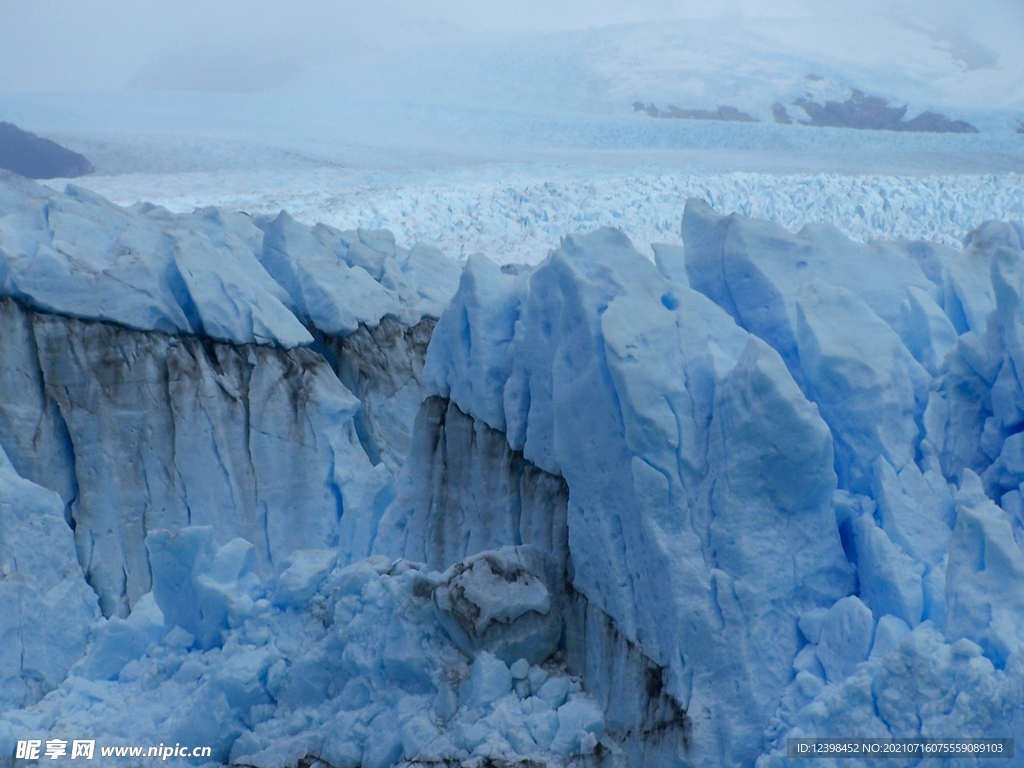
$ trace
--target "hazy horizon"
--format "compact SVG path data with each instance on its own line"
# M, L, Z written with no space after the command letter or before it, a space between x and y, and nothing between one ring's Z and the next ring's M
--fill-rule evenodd
M1011 49L1016 34L1024 28L1024 7L1010 0L988 0L983 4L949 0L941 3L913 1L820 3L803 0L718 0L714 2L649 0L620 3L607 0L562 2L554 5L537 0L525 0L514 8L498 2L390 0L373 4L311 0L300 2L222 0L212 5L193 0L178 2L113 0L84 8L70 0L4 0L5 23L0 30L0 91L16 92L105 90L131 87L243 92L278 86L313 67L360 60L423 44L457 44L485 36L498 39L516 35L587 29L634 22L718 18L727 22L753 18L817 18L825 34L846 45L869 44L850 37L846 20L885 16L910 32L925 32L940 46L958 50L968 64L990 65ZM881 53L893 57L901 55L898 44Z

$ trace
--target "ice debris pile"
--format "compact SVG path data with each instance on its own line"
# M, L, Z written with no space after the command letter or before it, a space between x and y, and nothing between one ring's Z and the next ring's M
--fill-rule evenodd
M431 594L446 583L447 575L424 571L423 566L376 556L342 568L333 550L298 550L286 559L279 574L262 582L256 573L254 546L239 537L217 548L210 527L192 526L174 535L158 530L148 537L154 572L154 590L138 601L129 617L94 624L87 648L82 637L68 651L80 655L61 685L31 709L8 711L0 722L0 741L6 750L19 735L44 733L100 736L100 743L200 744L211 747L216 762L274 768L313 755L335 767L390 766L402 760L458 765L474 756L547 759L594 750L603 731L603 712L557 664L533 665L521 657L509 665L485 650L468 657L455 647L438 622ZM76 629L89 628L96 615L71 623ZM88 590L82 579L67 581ZM97 616L95 594L88 603Z
M111 743L188 743L214 746L216 763L279 767L318 760L334 768L426 764L782 766L788 736L1024 736L1024 386L1024 227L991 221L970 233L961 251L929 242L852 243L830 226L810 225L798 232L687 202L680 245L656 245L653 264L612 228L568 238L535 268L469 257L454 293L430 281L445 270L381 244L386 235L303 228L283 216L259 225L215 210L177 216L143 207L127 212L72 189L63 197L8 179L0 187L5 302L0 317L0 455L1 749L11 753L16 739L87 736ZM435 310L440 315L425 354L407 335ZM390 434L405 434L409 451L388 464L378 449Z

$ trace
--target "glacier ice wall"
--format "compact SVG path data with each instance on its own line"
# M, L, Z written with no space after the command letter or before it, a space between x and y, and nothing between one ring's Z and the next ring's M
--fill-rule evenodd
M829 227L806 227L794 235L768 223L720 216L699 201L689 201L683 218L688 281L729 312L738 324L773 344L834 434L839 489L832 500L847 554L857 568L859 597L840 600L826 612L807 612L798 625L808 644L793 661L795 676L765 734L783 752L783 736L855 730L866 735L1015 734L1021 726L1020 666L1021 616L1001 591L1020 589L1021 539L1018 480L1006 471L1023 418L1016 406L1021 391L1011 353L1016 335L1016 275L1022 259L1020 226L990 222L969 235L961 252L927 243L844 243ZM777 754L758 763L772 766L784 760Z
M463 761L475 755L550 761L597 752L605 715L561 662L549 658L562 639L561 576L541 549L503 547L441 573L404 560L366 558L412 439L413 418L426 393L421 370L433 326L455 289L461 267L426 245L400 250L389 233L300 227L286 215L258 221L209 209L181 217L144 205L126 211L72 187L62 195L4 178L0 334L0 444L12 446L13 464L3 457L0 496L4 638L0 752L12 756L16 740L71 729L111 742L201 743L211 747L213 761L278 767L317 757L342 765L390 765L400 760ZM438 613L441 597L496 589L492 627L502 658L458 644L459 610ZM519 645L501 641L503 621L515 619Z
M930 243L853 243L821 224L792 234L771 223L718 215L701 201L690 201L683 216L684 249L659 245L653 266L612 229L569 238L535 269L502 271L484 258L470 258L454 301L436 327L423 372L432 391L474 418L477 439L487 429L503 431L511 448L539 469L565 480L572 588L623 636L610 667L626 646L636 647L665 674L665 687L688 721L675 753L691 765L774 763L787 735L845 734L844 716L872 735L998 734L1018 730L1021 620L1013 594L1019 586L1021 528L1017 438L1022 420L1013 355L1021 229L991 222L970 235L962 253ZM385 515L376 545L397 555L411 542L442 558L447 548L486 546L472 539L510 514L496 509L465 526L474 496L497 497L475 478L439 472L436 460L423 476L449 481L444 495L420 487L417 504L396 502ZM914 670L921 653L946 683L938 694ZM934 699L953 701L963 692L959 712L932 708ZM980 689L994 692L993 706L969 706ZM973 659L971 680L957 674L959 658ZM860 684L860 700L838 692Z
M748 763L761 749L764 721L774 712L800 642L796 624L800 613L828 606L853 589L853 575L844 554L830 499L836 487L831 436L816 407L805 399L778 354L695 290L668 281L615 230L602 230L569 239L529 275L507 276L486 259L469 259L454 301L435 329L424 372L436 392L493 428L505 429L510 445L543 470L563 477L569 489L567 515L574 588L613 620L619 633L667 671L666 690L686 713L692 734L692 760Z
M324 337L326 356L347 389L358 397L361 405L354 418L355 426L363 447L372 463L383 462L396 477L410 450L413 417L421 405L426 391L421 377L425 354L436 319L428 316L411 327L389 317L384 317L378 326L371 329L365 326L344 337Z
M425 244L402 250L389 233L302 226L285 214L255 218L209 209L178 215L145 204L123 209L74 186L61 194L5 176L0 187L0 749L77 730L115 744L177 741L214 747L213 763L276 767L319 759L334 767L478 761L559 765L782 766L787 736L1024 736L1024 392L1020 380L1024 229L992 221L970 233L962 251L926 242L853 243L823 224L793 232L690 201L683 212L683 246L657 245L653 264L615 229L568 237L540 265L500 267L481 255L459 265Z
M341 385L322 356L303 348L287 351L267 346L234 346L185 337L139 332L100 323L30 312L7 298L0 309L6 329L24 329L25 335L4 334L0 339L6 357L28 352L18 389L4 391L4 401L14 406L4 433L32 437L22 473L34 482L65 492L80 560L106 614L123 616L153 586L144 538L151 529L177 530L188 525L212 525L219 540L241 536L254 543L262 573L296 549L337 547L366 556L374 531L354 529L342 522L344 509L365 508L367 523L390 502L391 480L385 468L369 464L352 423L360 402Z
M74 186L62 195L8 177L0 207L1 359L5 362L0 401L0 438L20 475L61 494L83 566L106 614L123 616L152 586L145 539L148 530L210 524L221 541L240 535L253 543L263 575L296 548L339 547L360 557L369 553L374 521L390 500L405 409L416 409L422 397L413 362L402 367L389 347L393 387L379 395L359 386L359 359L372 363L372 355L345 353L367 333L387 337L379 325L409 327L421 348L458 275L458 265L426 246L399 250L388 233L348 232L299 226L285 213L258 225L246 216L209 209L181 216L144 204L125 210ZM337 377L339 364L355 378L350 392ZM344 508L367 510L342 522ZM383 449L392 460L381 467L376 457Z

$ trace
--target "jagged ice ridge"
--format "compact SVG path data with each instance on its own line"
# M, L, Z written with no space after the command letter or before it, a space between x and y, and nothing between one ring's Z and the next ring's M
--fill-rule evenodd
M305 224L323 222L343 229L390 228L401 242L428 241L448 253L469 254L480 251L499 261L539 262L559 238L609 225L623 230L646 255L648 242L679 242L679 212L687 197L701 197L717 209L770 220L793 231L809 223L828 222L854 240L888 239L929 240L958 248L967 233L988 219L1024 220L1024 181L1020 174L937 176L736 173L712 174L617 171L596 167L592 169L543 168L542 172L513 167L487 166L483 169L436 169L429 174L365 172L348 169L315 169L296 174L270 171L135 175L83 178L83 185L125 205L144 198L183 213L205 205L268 215L283 208Z

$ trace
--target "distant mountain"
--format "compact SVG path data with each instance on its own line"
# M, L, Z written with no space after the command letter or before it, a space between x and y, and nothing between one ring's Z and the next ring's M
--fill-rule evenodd
M843 102L828 100L821 104L805 97L792 102L810 118L798 122L803 125L823 127L838 127L868 130L886 130L910 132L947 133L979 133L978 129L963 120L952 120L936 112L923 112L911 119L905 119L909 106L893 106L884 98L866 95L861 91L852 88L851 96ZM697 109L683 110L670 104L667 110L660 110L655 104L636 101L632 104L634 112L643 112L652 117L741 122L759 122L756 118L731 106L720 106L714 111ZM794 121L783 104L776 102L772 107L773 120L779 124L791 125ZM1017 133L1024 132L1024 127L1018 127Z
M805 98L797 99L794 104L802 109L809 116L810 120L800 122L806 125L855 128L859 129L946 133L978 133L978 129L963 120L952 120L936 112L923 112L910 120L906 120L907 106L898 107L890 106L887 100L879 97L867 96L861 91L854 89L846 102L826 101L823 105ZM785 108L777 104L772 107L777 122L790 123Z
M620 105L641 101L644 105L671 103L687 108L728 103L762 121L772 121L772 104L791 105L800 98L823 105L826 100L846 101L854 88L889 101L895 108L908 103L907 122L924 111L975 121L976 115L1018 111L1024 106L1021 74L1024 70L1024 55L1006 31L1020 28L1015 18L1006 19L1007 30L992 31L975 18L957 34L945 28L932 28L920 19L905 19L893 13L875 16L856 14L841 19L830 15L782 18L711 18L687 22L641 23L568 34L558 43L580 63L573 79L587 106L608 105L612 99Z
M63 147L55 142L25 131L10 123L0 121L0 167L26 177L35 179L72 178L92 173L95 167L82 155Z
M685 119L727 121L738 122L758 122L754 117L731 106L720 105L717 110L687 109L681 109L670 104L666 110L659 110L654 103L645 105L641 102L637 101L633 103L633 111L642 111L653 117Z

